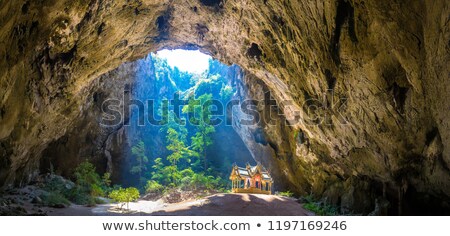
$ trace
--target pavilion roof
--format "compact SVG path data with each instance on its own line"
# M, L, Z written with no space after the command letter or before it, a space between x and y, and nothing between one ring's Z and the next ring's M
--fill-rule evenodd
M250 178L254 176L255 174L260 173L262 177L263 180L268 181L273 181L271 176L269 172L259 163L255 166L252 166L248 164L247 163L246 168L240 167L236 165L233 165L233 169L230 178L237 175L242 178Z

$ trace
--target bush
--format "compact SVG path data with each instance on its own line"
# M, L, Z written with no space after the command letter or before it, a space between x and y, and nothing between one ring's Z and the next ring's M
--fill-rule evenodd
M102 183L100 177L96 172L94 165L87 161L83 161L75 170L74 174L76 178L76 182L79 187L85 192L91 194L94 186L101 186Z
M102 187L105 193L105 195L111 191L111 174L107 172L102 176Z
M338 209L335 207L328 204L324 204L316 202L312 202L308 203L305 203L303 206L304 208L317 214L317 215L326 216L331 216L338 215Z
M110 184L111 186L110 174L106 173L101 177L96 171L95 166L86 160L79 165L75 170L74 174L76 179L77 186L70 192L69 199L70 199L77 204L84 205L92 206L96 205L96 197L103 197L107 195L111 190Z
M288 191L283 192L279 192L280 197L281 196L288 197L293 197L293 193L288 190Z
M81 205L92 205L93 199L93 197L88 193L84 191L78 186L77 186L69 192L67 196L68 199L76 204Z
M56 175L52 174L45 176L45 182L43 188L43 189L49 192L58 192L62 194L63 195L67 195L74 187L75 189L75 184L69 180L63 178L63 177Z
M131 187L129 188L125 188L127 189L120 188L117 190L113 190L109 195L110 198L119 203L119 207L121 210L126 203L127 205L127 209L129 209L129 202L137 200L140 197L138 189Z
M94 184L92 185L91 186L91 190L90 195L94 197L101 197L105 196L105 192L104 191L99 185L95 184Z
M212 176L207 176L202 173L196 173L192 176L190 184L193 189L205 189L209 190L218 189L222 187L223 185L223 181L221 177L220 176L216 178Z
M70 205L70 201L62 194L59 192L49 192L49 194L48 195L44 195L42 201L43 199L43 204L46 206L58 208L62 208L66 207Z
M148 180L150 181L147 181L146 187L145 189L146 193L159 193L163 191L164 190L164 186L163 186L156 181L152 180Z
M337 207L331 205L321 201L315 201L313 195L309 195L301 198L300 199L301 202L304 202L303 207L308 210L313 212L318 215L325 216L331 216L338 215L339 211Z

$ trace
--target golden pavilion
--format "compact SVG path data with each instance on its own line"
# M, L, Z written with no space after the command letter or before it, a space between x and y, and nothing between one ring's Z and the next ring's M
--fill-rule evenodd
M239 167L235 164L233 165L230 177L230 179L232 182L232 193L246 193L267 194L271 194L273 180L269 172L258 162L256 166L252 166L248 163L245 168Z

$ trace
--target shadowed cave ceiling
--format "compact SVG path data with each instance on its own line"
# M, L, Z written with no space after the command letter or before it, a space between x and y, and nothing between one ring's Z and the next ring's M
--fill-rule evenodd
M271 108L281 113L274 124L263 124L257 130L264 133L267 140L261 143L252 136L256 130L235 128L257 159L272 168L286 187L299 194L313 193L345 208L368 212L372 209L378 196L383 196L395 203L405 197L411 204L436 199L439 206L447 207L450 194L450 108L449 61L450 55L449 4L446 0L426 1L326 0L314 1L286 0L282 1L260 0L188 0L184 1L130 0L105 1L101 0L0 1L0 184L5 187L27 183L39 174L40 162L49 144L73 132L92 107L92 93L98 90L113 93L123 90L124 80L121 73L136 60L163 48L198 49L227 64L238 64L244 69L243 84L249 91L241 96L262 99L267 91L276 101L277 107L261 105L257 108L263 115ZM320 101L317 109L311 109L309 101ZM108 75L117 79L108 81ZM323 121L316 125L317 117Z

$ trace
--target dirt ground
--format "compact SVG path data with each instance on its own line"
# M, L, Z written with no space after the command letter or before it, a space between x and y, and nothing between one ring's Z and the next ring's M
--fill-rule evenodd
M156 201L142 201L134 202L129 204L129 211L119 211L116 204L105 204L94 207L88 207L73 205L67 208L57 209L49 209L47 212L48 215L59 216L66 216L73 215L77 216L96 215L157 215L198 216L266 216L301 216L312 215L314 214L304 209L295 199L272 195L250 194L216 194L201 199L172 204L166 204L160 200Z

